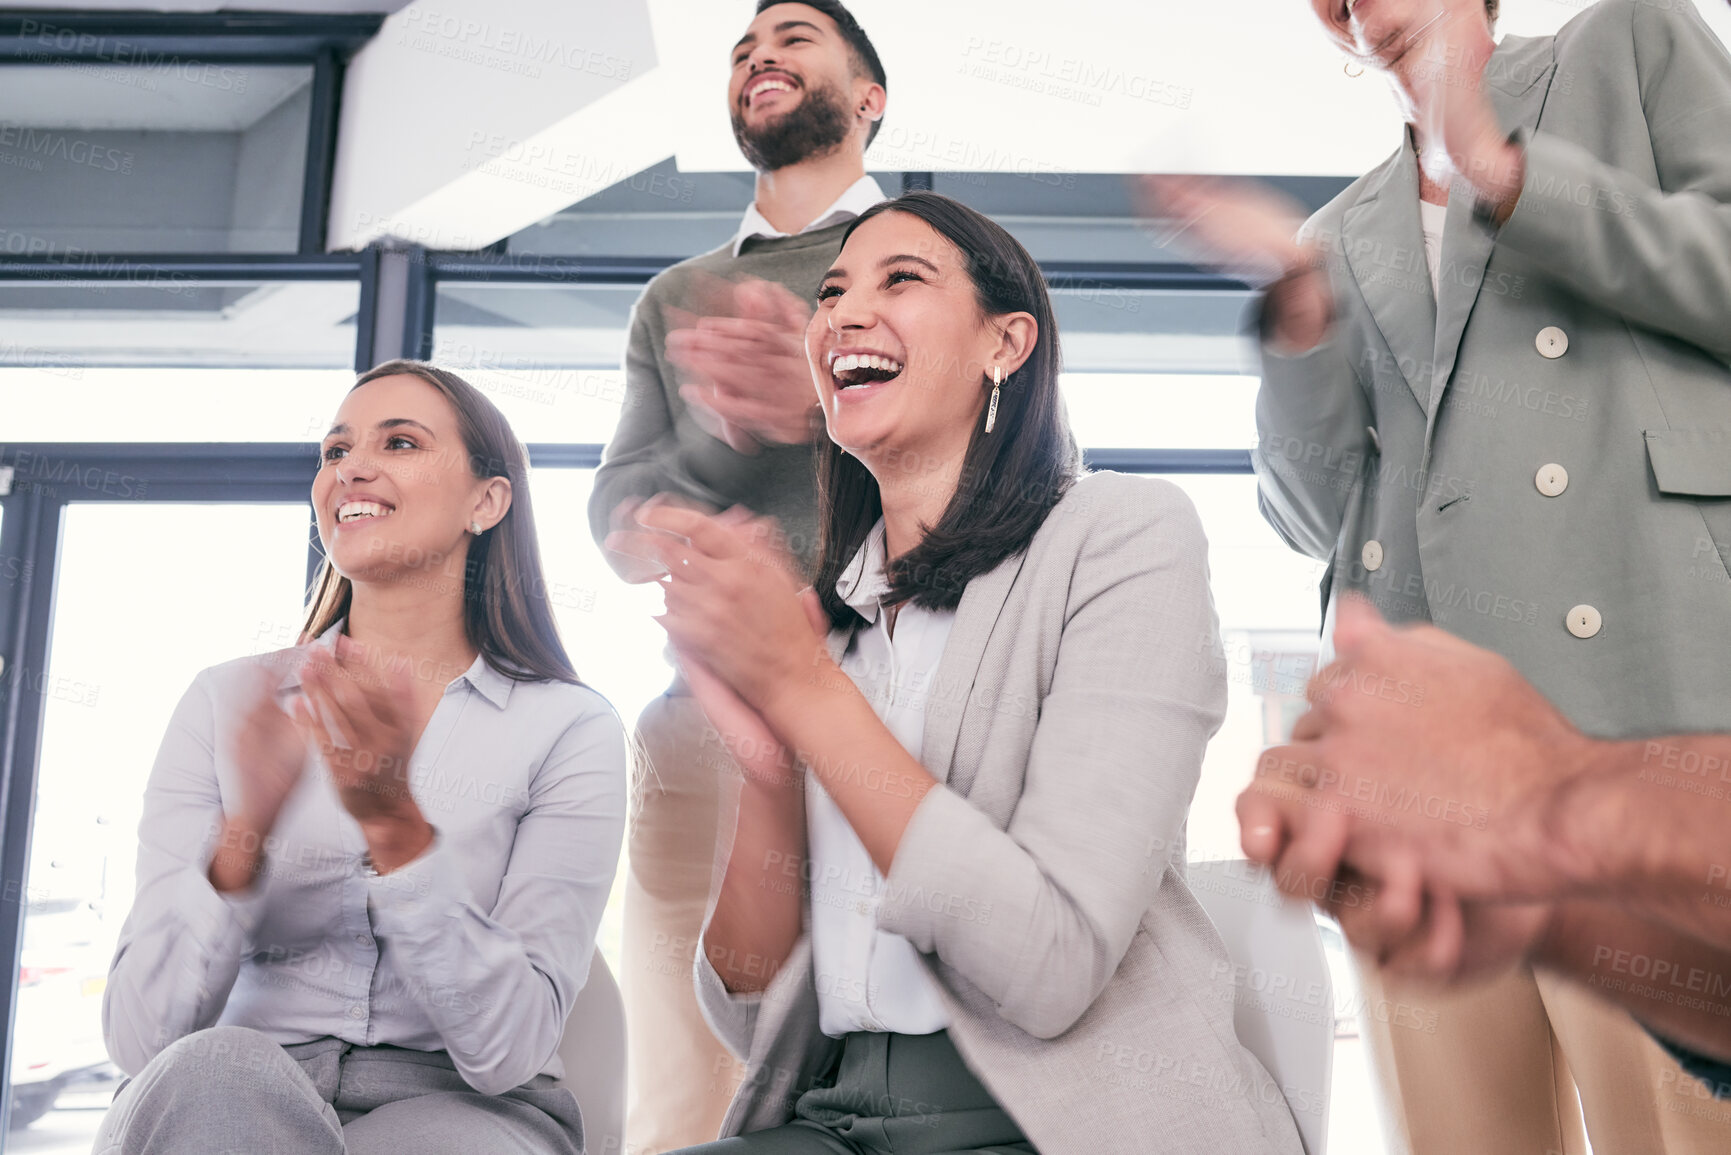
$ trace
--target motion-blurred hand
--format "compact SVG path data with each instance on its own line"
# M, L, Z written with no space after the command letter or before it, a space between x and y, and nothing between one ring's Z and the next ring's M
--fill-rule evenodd
M306 735L289 712L302 704L296 698L287 710L277 703L276 691L284 670L302 665L306 659L307 647L282 650L261 658L240 724L229 737L229 756L237 770L237 794L226 816L260 838L272 831L285 801L303 777L308 751Z
M1464 178L1482 195L1497 201L1518 188L1518 179L1511 191L1509 166L1517 164L1518 150L1509 143L1484 86L1484 71L1496 44L1484 34L1485 12L1481 0L1430 0L1414 33L1411 52L1416 58L1403 69L1415 107L1413 115L1421 146L1420 162L1430 180L1446 186Z
M709 669L747 704L760 709L771 694L810 673L815 651L822 646L801 593L803 578L772 520L726 514L715 517L662 505L640 512L641 531L609 535L607 548L657 561L666 569L665 612L659 619L679 653Z
M620 540L628 540L631 534L641 532L643 528L638 518L643 511L658 505L672 505L707 513L709 508L675 494L660 494L648 499L633 497L620 502L609 516L609 537L603 542L603 555L615 572L625 581L632 584L644 584L666 577L666 566L657 558L644 552L626 553L608 547L605 542L613 540L613 535L626 535Z
M1138 205L1144 216L1160 221L1168 230L1161 238L1164 244L1176 245L1197 261L1258 284L1269 282L1306 263L1307 254L1296 238L1306 218L1303 205L1268 185L1252 179L1188 175L1148 175L1137 178Z
M1281 352L1300 352L1313 347L1326 336L1333 316L1332 290L1324 266L1324 253L1297 238L1305 219L1301 203L1256 180L1183 175L1137 177L1137 196L1143 216L1163 222L1169 230L1161 242L1178 248L1194 261L1267 290L1268 335Z
M779 283L749 280L734 284L719 282L709 288L704 315L668 309L670 328L667 338L667 356L692 378L680 387L681 396L716 434L738 452L755 454L761 446L810 443L817 432L817 398L811 369L804 352L804 334L812 309Z
M333 654L318 649L309 655L301 680L315 725L307 725L308 736L318 743L343 806L363 827L384 820L417 821L423 819L410 787L410 761L418 734L410 675L406 670L367 661L363 647L340 635Z

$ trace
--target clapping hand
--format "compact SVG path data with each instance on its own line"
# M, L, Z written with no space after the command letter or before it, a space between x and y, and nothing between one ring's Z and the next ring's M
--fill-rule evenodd
M1302 205L1272 187L1250 179L1171 175L1138 177L1136 186L1143 216L1168 222L1171 231L1161 240L1184 251L1193 260L1269 290L1270 334L1283 353L1310 349L1326 336L1333 314L1332 290L1324 268L1324 254L1315 245L1302 242L1298 236L1305 219Z
M777 637L797 655L801 646L821 645L830 625L812 589L798 589L798 567L779 543L779 527L739 506L712 517L676 507L651 505L642 509L640 530L610 535L607 547L644 560L666 574L667 612L660 620L669 633L691 690L747 779L766 786L788 786L799 780L796 760L736 686L742 667L732 654L729 627L756 616L745 603L767 601Z
M416 802L411 787L410 760L419 734L409 672L401 667L384 667L367 662L364 647L340 635L333 654L318 649L309 655L301 677L307 707L298 717L308 736L320 749L343 807L357 820L366 836L375 868L382 874L418 856L432 840L433 831Z
M783 286L770 281L750 280L735 284L721 283L713 288L706 316L669 308L668 357L692 378L679 392L714 434L740 453L755 453L763 445L810 443L815 434L817 395L803 340L811 308Z

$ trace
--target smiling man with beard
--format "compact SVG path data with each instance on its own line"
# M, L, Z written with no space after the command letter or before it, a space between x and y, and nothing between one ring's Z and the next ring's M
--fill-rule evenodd
M793 555L808 565L816 548L813 437L823 428L803 340L816 288L837 254L848 222L885 197L864 169L864 152L878 129L886 104L885 72L869 39L844 6L831 0L791 3L765 0L732 51L727 103L740 150L756 171L755 196L734 238L725 246L672 267L651 281L634 310L625 362L628 398L596 479L588 514L598 543L614 528L634 527L637 508L653 497L718 511L740 506L779 521ZM678 676L638 721L637 736L645 756L633 783L622 970L631 1062L626 1147L636 1155L692 1145L715 1137L741 1068L714 1037L695 1003L692 957L710 888L721 785L739 780L731 756ZM608 559L627 581L652 581L665 572L611 552Z

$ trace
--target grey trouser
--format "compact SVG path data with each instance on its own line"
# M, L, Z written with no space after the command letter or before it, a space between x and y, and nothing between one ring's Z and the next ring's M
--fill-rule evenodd
M983 1085L971 1074L945 1032L928 1035L858 1032L845 1036L835 1071L796 1099L792 1123L685 1149L680 1155L957 1155L965 1152L986 1155L1033 1155L1036 1151Z
M525 1155L583 1155L582 1125L575 1097L545 1074L499 1096L482 1095L468 1087L444 1053L411 1051L393 1047L356 1047L333 1038L283 1048L250 1028L223 1025L178 1039L122 1086L100 1127L93 1155L468 1155L479 1152Z

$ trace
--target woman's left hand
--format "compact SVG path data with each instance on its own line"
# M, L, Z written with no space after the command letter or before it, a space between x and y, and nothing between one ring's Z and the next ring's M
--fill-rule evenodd
M1447 186L1457 177L1470 183L1482 199L1511 210L1520 190L1525 165L1520 148L1509 141L1484 86L1484 74L1494 43L1482 34L1484 10L1481 0L1433 0L1433 28L1416 50L1423 54L1411 70L1418 128L1426 150L1420 160L1431 179Z
M665 566L665 613L659 619L676 648L704 665L761 713L784 691L809 679L824 649L801 603L799 567L781 544L775 522L733 510L716 517L661 504L640 511L639 522L648 532L612 534L607 540L607 549L655 559Z
M367 662L361 647L346 637L338 637L334 656L315 650L303 670L302 687L311 708L311 718L302 718L310 739L319 747L343 805L361 825L369 844L375 869L383 873L420 855L434 835L411 791L410 761L417 736L413 731L414 707L407 671L380 669Z

